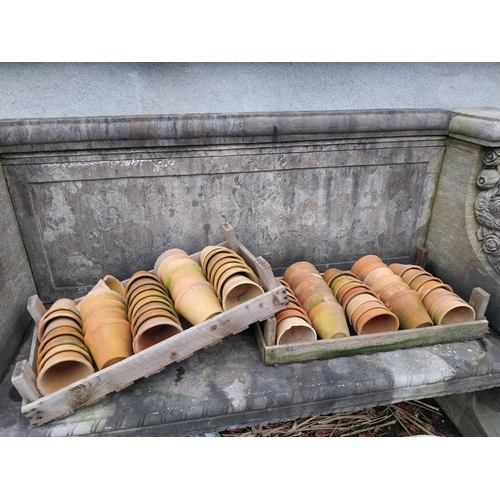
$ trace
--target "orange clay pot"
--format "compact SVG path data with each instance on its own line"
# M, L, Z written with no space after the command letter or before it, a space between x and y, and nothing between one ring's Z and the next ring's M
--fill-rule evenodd
M133 340L133 352L137 353L167 339L172 337L183 331L182 327L174 321L166 317L155 317L145 320L138 328L136 334Z
M366 312L358 318L355 327L355 329L358 335L397 331L399 328L399 320L397 316L386 309L373 309Z
M276 344L279 345L304 342L308 342L317 340L317 333L306 321L301 318L295 317L288 318L285 318L276 325Z
M340 304L333 302L322 302L312 309L309 314L313 327L316 331L317 335L322 339L327 339L350 336L348 325L344 310Z
M405 329L409 329L432 326L433 322L416 291L409 289L411 290L405 290L394 295L387 301L385 303L386 307L397 316L400 322L400 328Z
M471 321L475 320L476 316L475 309L464 301L460 300L461 301L450 301L443 304L435 310L433 317L435 324L439 325L446 324L454 324Z
M369 254L362 257L355 261L351 268L351 272L353 272L356 276L360 277L360 273L366 268L375 264L381 264L385 265L380 257L372 254Z

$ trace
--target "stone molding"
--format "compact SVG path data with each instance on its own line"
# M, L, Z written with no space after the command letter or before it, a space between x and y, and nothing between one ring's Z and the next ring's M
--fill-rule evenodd
M476 109L454 110L454 116L451 118L449 126L449 135L455 138L482 145L488 147L500 147L500 110L489 108L478 108Z
M89 149L200 145L272 143L295 141L389 136L402 137L420 135L448 135L448 125L453 114L450 110L416 109L391 109L387 110L368 110L256 113L167 115L43 119L9 120L0 120L0 154Z

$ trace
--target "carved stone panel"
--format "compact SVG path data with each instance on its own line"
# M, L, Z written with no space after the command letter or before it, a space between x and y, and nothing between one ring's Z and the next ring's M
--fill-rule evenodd
M157 256L167 248L180 247L191 253L222 240L221 223L230 222L241 241L256 255L262 255L277 271L298 260L309 260L319 265L348 265L364 254L375 253L386 259L409 260L415 245L423 245L445 142L439 138L410 138L405 140L387 139L325 141L269 146L213 146L178 149L159 149L72 154L43 154L31 157L11 157L6 165L6 174L40 296L46 303L62 296L81 296L105 274L111 274L123 280L139 269L152 269Z

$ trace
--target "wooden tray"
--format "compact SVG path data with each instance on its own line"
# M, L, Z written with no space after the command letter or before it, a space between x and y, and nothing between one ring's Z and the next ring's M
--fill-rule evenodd
M428 346L436 344L479 339L484 337L489 332L488 322L484 317L490 295L480 288L473 288L469 302L476 312L476 320L459 324L443 325L413 329L409 329L358 336L353 330L350 337L280 345L276 345L276 321L275 316L261 323L253 325L262 361L267 365L271 365L334 358L334 357L394 350L413 347ZM415 253L413 263L424 267L428 251L418 246Z
M255 322L259 322L271 317L288 305L285 288L275 280L269 265L262 257L254 257L237 239L231 226L226 224L222 226L227 241L219 244L237 252L261 279L265 293L197 325L191 327L178 334L115 364L50 394L42 397L36 387L36 374L33 368L36 364L36 355L39 343L37 337L39 321L46 310L38 296L31 296L28 302L28 309L36 324L34 330L29 359L18 362L13 371L12 382L22 397L21 412L33 426L39 426L45 423L71 414L79 407L94 404L110 393L120 391L142 377L147 377L162 370L167 365L185 359L198 350L214 345L227 336L241 332ZM190 256L199 263L199 252ZM128 280L121 282L125 285Z

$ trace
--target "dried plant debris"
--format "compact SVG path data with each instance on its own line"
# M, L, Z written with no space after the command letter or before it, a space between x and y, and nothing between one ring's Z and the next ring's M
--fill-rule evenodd
M358 411L308 417L291 421L247 428L242 428L220 432L221 437L369 437L397 437L420 436L433 436L456 437L460 436L458 431L433 400L423 400L398 403Z

